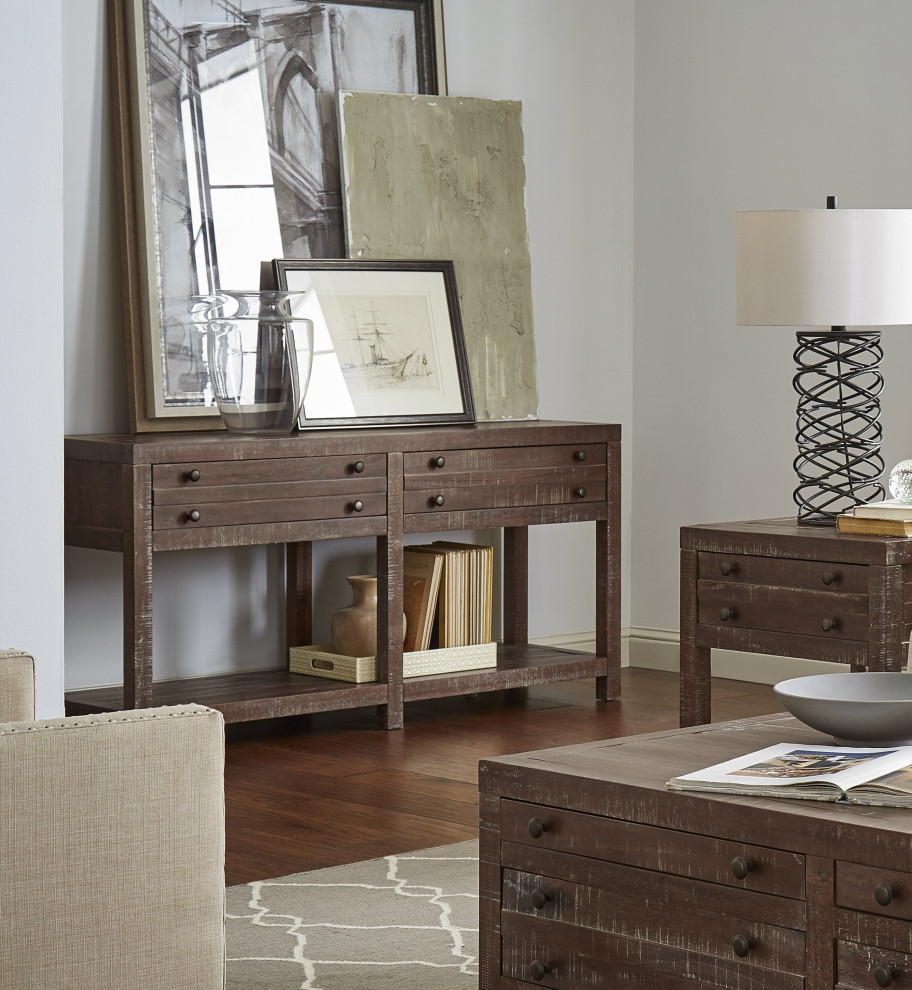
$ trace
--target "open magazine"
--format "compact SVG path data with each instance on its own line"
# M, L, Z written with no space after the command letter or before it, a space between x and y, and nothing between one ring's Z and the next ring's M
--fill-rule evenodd
M828 801L845 801L858 804L901 807L912 807L912 746L861 748L782 743L700 770L670 779L665 786L669 789Z

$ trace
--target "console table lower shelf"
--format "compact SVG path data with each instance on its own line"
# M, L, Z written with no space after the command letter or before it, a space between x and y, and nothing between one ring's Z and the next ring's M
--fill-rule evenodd
M603 990L632 985L647 990L863 990L912 984L912 810L799 800L751 798L664 790L667 779L781 742L831 744L832 740L782 715L565 747L486 760L480 763L480 990L518 990L526 986Z
M229 674L155 681L153 685L153 706L198 703L220 710L228 722L288 716L388 704L388 688L385 682L352 683L292 673L285 668L271 668ZM403 701L414 701L602 676L606 660L593 654L531 644L515 645L498 644L497 667L407 678L403 682ZM122 686L117 686L70 691L65 695L67 715L87 714L121 710L124 706Z

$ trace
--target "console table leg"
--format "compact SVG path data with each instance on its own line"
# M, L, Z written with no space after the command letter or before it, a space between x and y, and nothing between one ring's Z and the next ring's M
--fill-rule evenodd
M123 707L128 710L153 706L152 626L152 580L151 515L150 500L146 493L151 491L151 468L147 466L134 467L124 466L124 486L122 562L123 612ZM134 505L141 506L135 512Z
M387 729L399 729L404 725L403 644L405 632L403 625L403 533L401 524L403 495L402 480L402 453L389 453L387 465L388 473L387 508L389 524L386 536L377 536L376 549L378 584L377 650L377 679L387 684L387 704L378 706L377 715L378 724Z
M503 640L506 644L528 644L528 576L529 570L528 527L504 527L503 534Z
M311 645L313 643L312 632L313 606L312 601L312 568L313 546L309 541L286 544L286 648Z

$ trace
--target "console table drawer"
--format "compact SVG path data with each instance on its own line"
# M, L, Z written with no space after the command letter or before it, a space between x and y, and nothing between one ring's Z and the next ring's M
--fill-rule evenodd
M805 972L805 905L800 901L688 879L669 877L658 872L532 849L528 864L535 872L504 869L502 898L503 910L685 949L794 974ZM522 850L512 847L503 850L503 863L512 862Z
M152 530L196 529L332 519L358 518L384 515L386 511L386 492L372 493L362 492L349 495L322 496L307 498L264 499L244 501L207 502L184 502L184 504L155 506L152 513Z
M805 981L801 975L765 969L738 958L729 950L730 958L720 958L642 939L619 936L549 920L501 912L501 969L504 977L558 990L577 990L582 987L598 990L616 990L622 986L660 987L664 990L716 990L802 990Z
M432 450L404 454L403 462L405 488L426 488L431 483L447 484L452 487L483 485L509 479L532 479L565 480L578 477L606 478L607 468L607 450L604 444L559 445L485 448L480 449Z
M429 489L407 491L404 496L404 512L409 513L442 512L552 505L606 501L607 483L603 480L594 482L588 481L584 486L577 483L531 481L525 484L480 484L476 487L452 488L444 484Z
M501 803L501 832L503 840L661 872L801 900L805 895L805 861L802 855L588 814L503 799Z
M724 582L699 580L697 584L698 620L702 624L820 636L825 635L834 639L867 640L869 628L868 599L866 595L747 584L729 584Z
M153 504L183 504L189 502L252 501L269 499L298 498L360 491L377 492L386 490L386 455L355 455L288 458L263 458L244 461L196 461L156 464L152 467Z
M698 555L698 571L700 579L735 584L768 585L789 588L868 594L869 568L864 565L822 561L814 561L701 551Z
M868 913L912 921L912 874L905 872L886 870L858 864L836 861L836 902L838 906Z

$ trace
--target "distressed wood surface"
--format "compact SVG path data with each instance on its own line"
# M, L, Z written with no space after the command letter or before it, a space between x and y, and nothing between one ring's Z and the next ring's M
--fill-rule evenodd
M652 990L670 987L803 987L807 990L873 987L876 966L893 966L898 987L912 976L911 908L905 887L912 883L912 827L908 810L829 803L666 791L667 778L781 741L830 743L829 739L784 715L515 754L481 762L479 779L487 849L500 848L501 886L487 897L500 897L501 943L498 960L482 958L482 987L507 990L520 980L557 988L636 985ZM889 883L896 893L891 905L877 906L872 893L877 883ZM733 855L745 856L754 866L741 881L730 872ZM733 951L735 934L754 940L743 959ZM498 905L487 902L485 912L492 918Z
M800 526L794 519L774 519L682 527L681 532L680 626L681 630L681 725L705 724L713 719L707 690L712 648L797 657L850 664L852 670L901 670L905 662L912 619L912 542L899 538L838 533L833 527Z
M67 708L74 713L167 703L192 689L196 700L220 709L229 721L313 713L377 703L380 723L389 729L403 726L404 702L592 677L599 697L615 697L619 688L620 652L620 428L612 425L527 421L401 429L319 430L276 439L208 432L66 437L67 540L74 545L124 552L124 688L68 691ZM312 542L322 539L375 537L381 610L378 619L378 681L373 690L286 672L287 658L274 657L275 670L260 672L259 680L235 674L196 679L189 685L153 682L151 571L153 552L286 543L286 627L288 644L308 645L312 628ZM402 559L404 534L493 528L505 527L504 645L493 668L408 679L402 677ZM528 550L516 537L530 525L583 521L596 524L596 654L527 646ZM445 484L444 507L429 504L437 482Z

